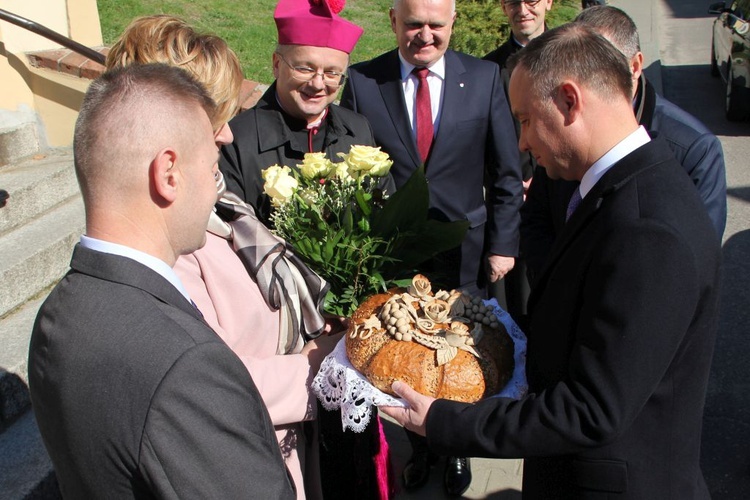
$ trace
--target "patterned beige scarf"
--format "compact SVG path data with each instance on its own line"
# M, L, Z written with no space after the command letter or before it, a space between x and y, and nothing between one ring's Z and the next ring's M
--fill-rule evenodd
M274 310L281 310L278 354L296 352L303 341L320 336L326 324L322 314L322 307L329 285L294 254L286 241L273 234L257 217L253 208L233 193L223 192L217 205L223 214L230 214L231 221L225 222L217 213L212 213L208 228L210 232L228 240L244 265L249 275L256 283L266 303Z

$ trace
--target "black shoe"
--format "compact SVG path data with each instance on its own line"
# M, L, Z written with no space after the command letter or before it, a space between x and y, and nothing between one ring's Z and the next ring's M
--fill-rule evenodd
M431 466L435 463L436 458L427 452L415 452L411 457L404 468L402 476L405 489L410 491L418 489L425 485L428 480Z
M461 496L469 487L472 477L468 458L454 457L448 457L444 477L444 486L447 493L452 496Z

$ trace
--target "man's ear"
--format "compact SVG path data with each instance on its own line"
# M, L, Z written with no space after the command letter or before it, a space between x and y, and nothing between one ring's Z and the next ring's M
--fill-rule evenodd
M177 154L173 149L163 149L157 153L151 162L150 169L150 177L152 188L152 192L159 204L170 204L176 200L179 183L179 169L176 168Z
M575 82L568 80L559 85L555 99L558 108L564 116L565 125L569 125L578 119L582 111L582 97L581 88Z
M395 11L392 7L389 11L389 15L391 26L392 31L395 33L397 32L396 27L396 16Z
M634 82L637 82L641 75L643 71L643 62L644 58L643 53L639 51L633 56L629 62L630 67L632 75Z
M274 52L272 56L272 67L273 75L275 80L278 80L279 69L280 59L280 55L276 52Z

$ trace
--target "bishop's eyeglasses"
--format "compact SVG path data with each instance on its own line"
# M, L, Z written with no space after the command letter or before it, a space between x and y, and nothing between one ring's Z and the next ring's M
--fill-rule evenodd
M295 66L290 63L278 52L276 52L280 59L291 69L293 78L302 82L310 82L317 76L321 76L323 82L327 87L336 88L344 85L346 78L346 74L333 71L325 71L319 72L312 68L305 66Z

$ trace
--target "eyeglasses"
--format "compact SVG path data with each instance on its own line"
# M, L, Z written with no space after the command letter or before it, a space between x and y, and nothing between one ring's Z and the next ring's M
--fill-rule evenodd
M345 74L334 71L327 71L319 72L312 68L304 66L294 66L287 61L279 52L275 52L279 57L292 71L292 77L297 80L303 82L310 82L317 76L321 76L323 82L327 87L336 88L344 85L346 78Z
M510 8L519 8L521 3L526 4L527 8L534 7L539 4L541 0L503 0L502 3Z

